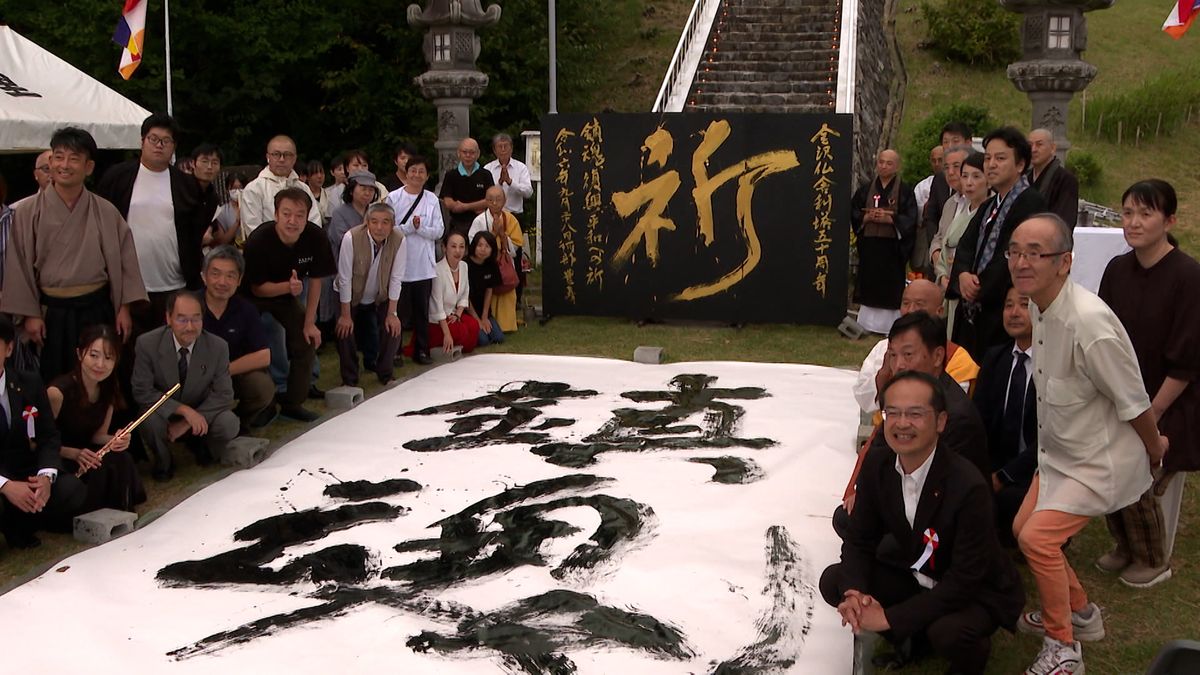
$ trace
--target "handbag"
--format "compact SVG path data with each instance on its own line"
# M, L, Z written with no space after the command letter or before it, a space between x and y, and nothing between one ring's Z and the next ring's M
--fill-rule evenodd
M495 294L502 294L510 292L516 289L519 283L519 279L513 259L507 250L503 249L500 253L497 260L500 276L500 283L492 289Z

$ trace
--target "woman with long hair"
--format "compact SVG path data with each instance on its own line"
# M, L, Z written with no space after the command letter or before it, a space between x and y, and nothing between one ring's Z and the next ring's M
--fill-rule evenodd
M1170 487L1181 490L1179 472L1200 470L1200 392L1192 383L1200 373L1200 301L1195 290L1200 287L1200 263L1179 249L1170 232L1176 224L1177 195L1170 183L1151 178L1131 185L1122 196L1122 225L1126 241L1133 250L1109 261L1097 293L1120 319L1132 343L1160 433L1168 437L1169 447L1153 487L1137 502L1106 517L1116 546L1096 562L1102 570L1119 574L1122 583L1141 588L1152 586L1171 577L1170 556L1172 544L1163 523L1178 522L1179 501L1158 499Z
M466 238L460 233L451 233L446 242L446 255L436 266L436 275L433 281L429 307L429 345L441 344L444 353L449 353L455 345L461 346L464 353L472 353L478 342L479 322L467 312L469 305L469 276L466 265L462 263L466 252Z
M499 269L497 263L497 243L493 234L487 230L476 232L472 238L467 258L469 277L469 302L468 311L479 323L478 345L483 346L502 343L505 337L498 322L491 317L493 289L501 283Z
M47 387L47 394L55 420L61 434L61 454L65 471L74 473L81 468L87 469L82 478L87 487L87 496L82 513L105 507L132 512L134 505L145 502L146 494L132 457L128 451L129 435L115 437L109 433L114 411L124 407L116 372L121 352L119 339L112 327L98 324L83 328L78 345L78 362L74 370L58 377ZM102 457L96 452L111 441L107 454Z

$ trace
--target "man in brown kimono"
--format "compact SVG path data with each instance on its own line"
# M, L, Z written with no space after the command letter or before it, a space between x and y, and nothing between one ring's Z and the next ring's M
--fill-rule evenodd
M100 323L115 324L118 334L127 339L132 329L129 304L147 299L130 230L114 206L86 189L83 181L93 172L97 146L89 132L76 128L68 127L57 130L51 140L51 160L52 186L37 194L16 212L5 257L3 295L0 299L0 311L22 317L24 338L41 347L41 373L45 382L75 367L78 335L85 326Z

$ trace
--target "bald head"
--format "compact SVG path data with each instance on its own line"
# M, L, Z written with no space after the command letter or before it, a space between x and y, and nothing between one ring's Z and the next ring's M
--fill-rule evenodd
M464 168L469 172L473 171L480 154L480 149L476 140L472 138L468 137L460 141L457 150L458 157Z
M942 316L944 312L944 295L940 286L928 280L922 279L917 279L908 284L903 293L900 310L901 316L917 311L924 311L933 316Z
M898 173L900 166L900 156L895 150L887 149L878 154L876 172L879 178L885 182L889 181Z
M1052 132L1043 128L1039 128L1030 132L1027 137L1031 150L1031 164L1035 173L1039 174L1050 162L1054 158L1057 148Z
M51 181L50 162L51 150L46 150L38 155L35 161L34 174L35 181L37 182L39 191L43 190L50 185Z

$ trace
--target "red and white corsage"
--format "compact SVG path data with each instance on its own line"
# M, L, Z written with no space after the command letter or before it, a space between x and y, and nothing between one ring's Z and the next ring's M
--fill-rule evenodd
M38 409L34 406L26 406L22 414L22 418L25 420L26 424L27 437L32 440L36 435L36 419L39 413Z

